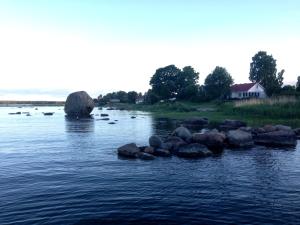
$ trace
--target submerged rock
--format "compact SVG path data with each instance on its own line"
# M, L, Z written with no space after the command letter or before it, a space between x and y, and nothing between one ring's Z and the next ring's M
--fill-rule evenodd
M196 143L192 143L194 144L191 144L180 147L177 153L178 158L179 157L188 158L200 158L207 157L212 155L212 152L204 145Z
M194 117L187 119L182 122L183 126L190 128L197 128L202 127L206 125L208 125L209 122L207 118L197 117Z
M138 153L140 153L140 150L135 143L129 143L131 144L127 144L122 146L117 149L118 153L118 155L129 158L136 158L138 157Z
M233 147L241 148L250 147L254 145L253 139L251 133L240 130L231 130L227 133L227 137L229 145Z
M143 152L139 152L137 155L138 158L144 160L154 160L156 157L151 154Z
M75 92L70 94L67 98L64 109L65 113L70 117L75 117L79 118L84 117L89 117L94 107L94 102L92 98L84 91L78 91L80 92Z

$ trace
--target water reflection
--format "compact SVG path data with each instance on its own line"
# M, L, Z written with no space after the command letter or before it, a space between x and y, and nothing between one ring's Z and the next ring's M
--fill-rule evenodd
M95 130L95 123L94 118L76 119L65 117L65 124L66 132L69 133L83 133L94 132Z

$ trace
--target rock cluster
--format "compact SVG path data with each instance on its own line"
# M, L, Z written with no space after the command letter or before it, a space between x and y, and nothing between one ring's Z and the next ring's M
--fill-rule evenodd
M280 125L269 125L259 128L255 128L247 127L247 124L241 121L231 120L225 120L219 127L221 131L216 129L192 133L188 128L181 126L177 128L168 136L164 138L157 135L154 135L149 138L149 146L139 147L133 143L122 146L118 149L119 156L130 158L139 158L145 160L152 160L158 157L167 157L176 156L184 158L199 158L208 157L217 154L221 154L224 148L237 149L235 148L242 149L250 148L255 145L260 145L280 147L295 147L297 143L297 139L300 135L300 129L291 130L291 127ZM196 124L200 124L199 119L195 120ZM186 120L190 122L194 120Z

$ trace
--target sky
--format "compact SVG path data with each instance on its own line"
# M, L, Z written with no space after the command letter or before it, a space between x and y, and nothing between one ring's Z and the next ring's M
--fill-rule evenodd
M0 0L0 100L64 100L69 92L85 90L93 97L117 90L145 92L150 88L149 80L158 68L173 64L180 68L190 65L200 74L199 84L203 84L205 77L217 66L225 67L234 79L235 83L244 83L248 81L251 58L261 49L276 58L278 71L285 68L284 84L294 84L300 74L299 56L300 48L300 1L296 0L210 0L83 0Z

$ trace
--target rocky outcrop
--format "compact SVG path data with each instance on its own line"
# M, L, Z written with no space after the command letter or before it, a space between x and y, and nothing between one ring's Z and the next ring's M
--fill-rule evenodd
M85 92L83 91L78 91L80 92L75 92L70 94L67 98L65 105L64 110L67 115L67 116L72 117L80 118L85 117L89 117L94 107L94 102L92 98Z
M194 144L191 144L180 147L177 153L178 158L179 157L188 158L200 158L207 157L212 155L212 152L208 150L208 148L204 145L196 143L192 143Z
M254 142L257 144L262 145L279 147L286 146L296 146L297 142L297 137L294 131L290 130L277 130L275 131L267 132L263 133L259 133L254 136Z
M227 120L223 121L220 125L220 129L224 131L235 130L241 127L245 127L248 125L245 122L237 120Z
M240 148L244 148L253 146L254 142L253 141L252 135L251 133L240 130L230 130L227 134L227 136L228 144L233 147Z
M205 133L194 133L192 138L192 142L198 143L201 144L206 145L209 149L210 150L215 153L221 153L223 150L225 145L225 141L226 137L224 133L219 132L215 130L214 131L210 131Z
M175 136L180 138L184 140L185 141L189 142L191 140L192 136L191 132L186 128L182 126L181 126L177 128L173 131L172 136Z
M140 150L135 143L129 143L131 144L127 144L122 146L117 149L118 153L118 155L123 157L130 158L136 158L138 157L138 153L140 153Z

